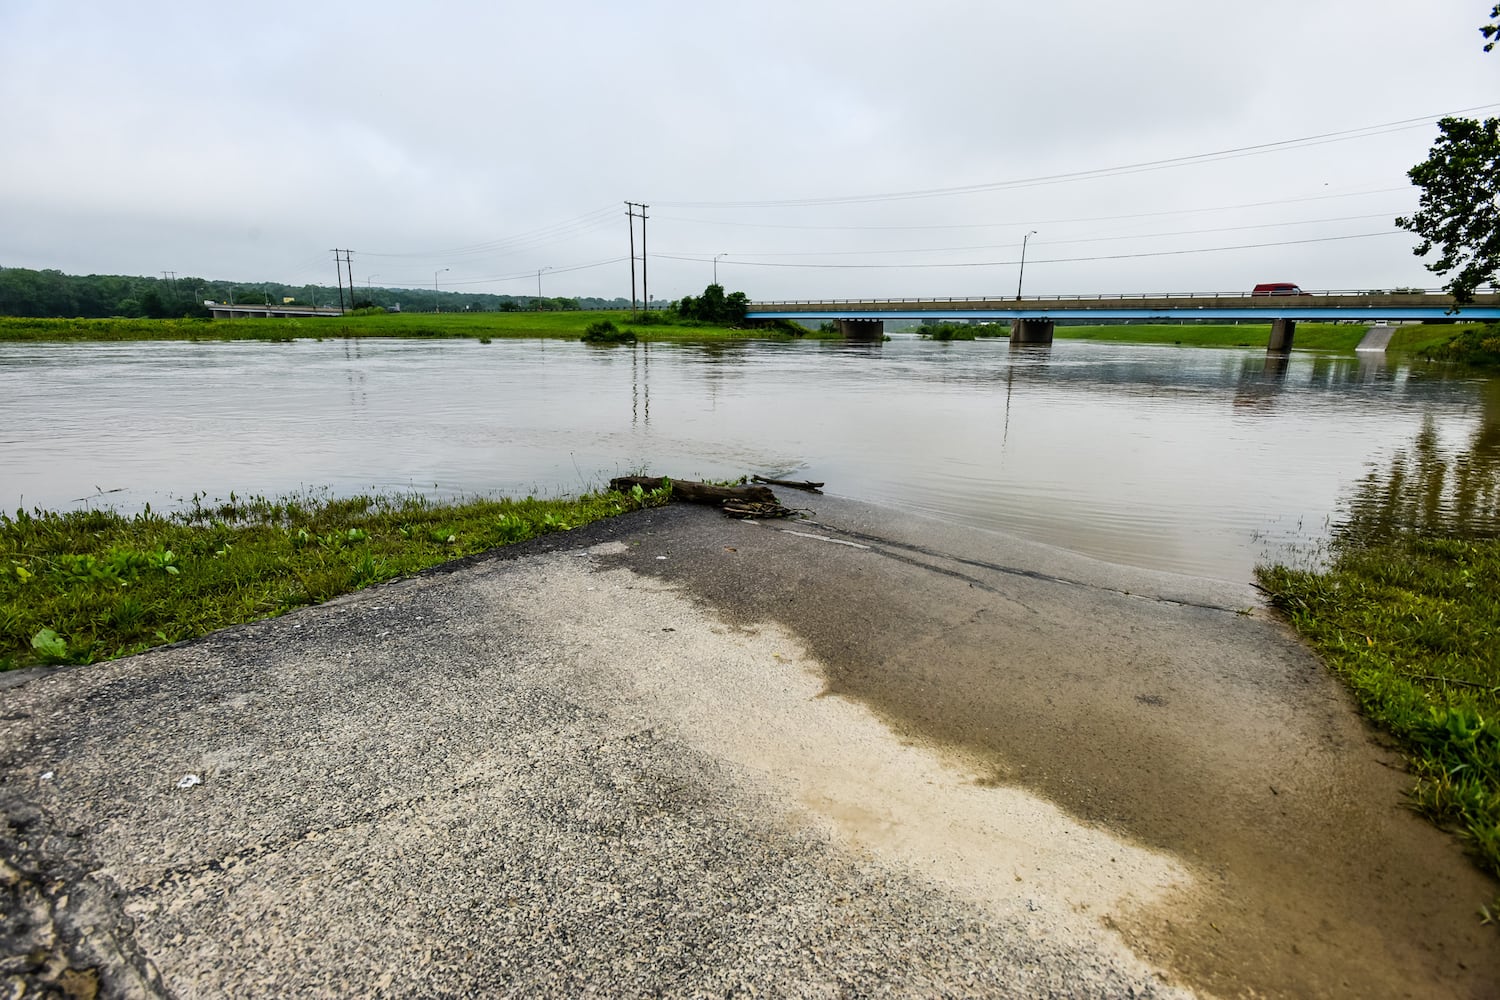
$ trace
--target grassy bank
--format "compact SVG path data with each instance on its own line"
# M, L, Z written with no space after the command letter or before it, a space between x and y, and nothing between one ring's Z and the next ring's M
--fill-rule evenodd
M1481 327L1463 330L1451 338L1439 343L1427 346L1419 352L1423 357L1433 360L1458 362L1472 367L1489 369L1500 368L1500 324L1491 323Z
M626 311L440 313L388 313L308 318L240 318L229 320L177 319L40 319L0 317L0 341L63 342L153 340L256 340L275 341L361 337L498 339L503 338L538 338L579 339L589 325L606 319L646 342L688 340L790 338L797 336L819 337L824 335L787 324L774 327L733 327L673 319L666 313L652 313L643 318Z
M234 500L167 516L149 511L131 518L107 511L41 512L0 515L0 669L59 662L85 663L137 652L156 645L199 636L227 626L271 616L457 558L665 501L665 491L647 494L638 489L629 494L603 493L567 500L476 501L442 506L418 497L357 497L345 499Z
M1252 324L1147 324L1084 326L1056 326L1054 338L1203 347L1264 347L1269 341L1270 323ZM1294 347L1299 350L1314 350L1336 352L1352 352L1367 332L1364 324L1307 323L1298 322L1294 335ZM1409 325L1397 327L1387 353L1418 353L1446 343L1458 333L1469 328L1444 325Z
M1412 804L1432 820L1461 834L1484 869L1500 876L1500 431L1482 430L1470 451L1450 458L1439 451L1435 429L1429 425L1406 455L1398 456L1389 469L1366 479L1351 502L1349 520L1336 530L1325 568L1262 567L1257 573L1273 604L1351 689L1364 714L1398 738L1416 778Z

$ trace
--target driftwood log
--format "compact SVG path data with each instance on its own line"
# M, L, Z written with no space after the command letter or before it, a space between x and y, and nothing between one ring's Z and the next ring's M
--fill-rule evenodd
M747 501L770 504L780 504L772 490L765 486L749 485L727 487L687 480L671 479L672 499L718 506L728 500ZM628 492L636 485L649 492L660 488L668 481L660 477L638 476L616 477L610 481L610 489L621 492Z
M768 478L757 475L751 477L753 482L796 489L820 494L825 482L801 481L796 481Z

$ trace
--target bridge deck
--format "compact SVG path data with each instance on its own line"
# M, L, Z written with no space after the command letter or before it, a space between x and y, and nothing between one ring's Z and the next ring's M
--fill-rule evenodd
M1069 297L823 300L752 302L747 317L753 319L1095 319L1102 320L1178 319L1293 320L1346 319L1365 321L1416 319L1485 320L1500 319L1500 291L1477 295L1473 303L1456 312L1452 297L1441 293L1371 293L1330 292L1293 295L1208 294Z

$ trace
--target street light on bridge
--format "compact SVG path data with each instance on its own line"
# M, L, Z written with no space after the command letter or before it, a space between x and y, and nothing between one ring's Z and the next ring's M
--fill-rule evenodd
M1036 235L1037 231L1032 230L1023 236L1023 245L1020 262L1016 300L1020 301L1022 297L1022 281L1024 277L1024 266L1027 242L1029 239L1030 235Z

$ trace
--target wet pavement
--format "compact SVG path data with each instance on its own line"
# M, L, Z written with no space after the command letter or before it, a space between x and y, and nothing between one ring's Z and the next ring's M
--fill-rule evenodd
M7 676L0 729L7 975L111 996L472 995L1491 996L1500 980L1500 947L1475 910L1499 891L1447 837L1402 807L1407 778L1316 660L1237 585L1126 569L1006 537L820 496L809 520L745 523L692 507L649 511L495 553L199 641L101 665Z

